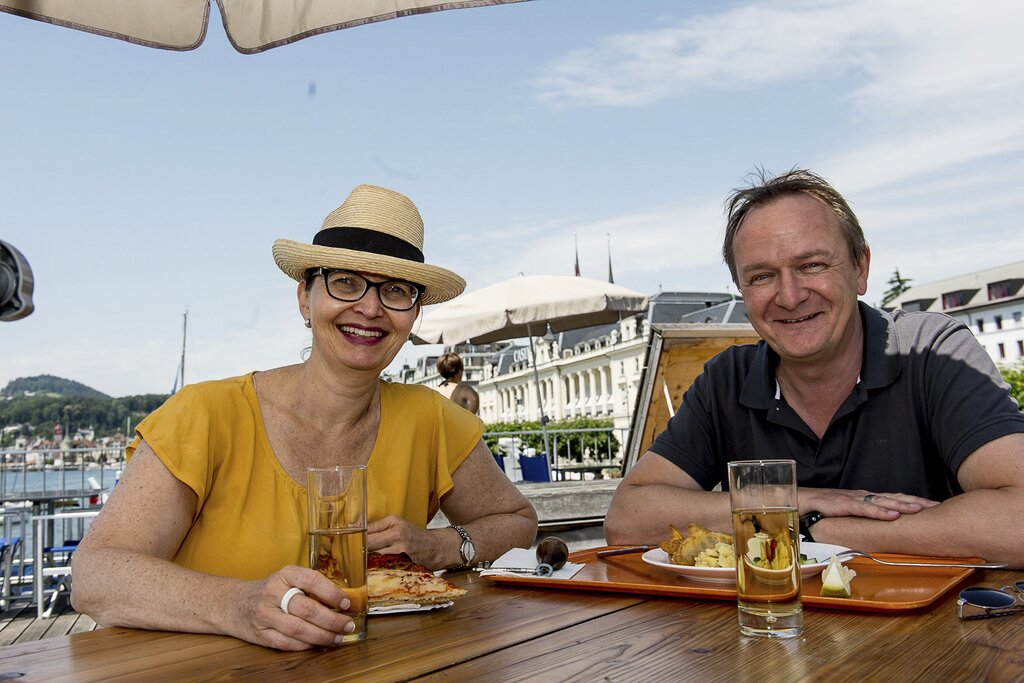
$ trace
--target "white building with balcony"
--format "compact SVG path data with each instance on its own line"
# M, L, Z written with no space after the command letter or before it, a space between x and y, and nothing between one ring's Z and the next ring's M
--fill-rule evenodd
M627 317L615 323L564 332L551 336L479 346L459 345L450 349L462 356L465 367L463 381L474 386L480 397L479 415L485 423L538 421L542 414L552 421L582 417L611 419L615 428L629 429L642 374L652 323L703 322L748 322L743 301L728 293L659 292L651 297L648 313ZM407 367L389 380L437 387L442 381L435 368L438 355L422 357L415 367ZM530 341L536 356L536 372L531 360Z
M1005 365L1024 362L1024 260L909 288L886 308L942 312L965 323L974 333L983 347L997 364Z

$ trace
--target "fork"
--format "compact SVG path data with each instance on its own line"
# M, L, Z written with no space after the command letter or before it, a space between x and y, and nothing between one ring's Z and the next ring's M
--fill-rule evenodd
M996 569L1005 568L1008 564L990 562L978 563L918 562L912 562L890 561L877 558L866 552L857 550L847 549L835 554L838 556L848 555L864 557L877 563L890 566L934 567L968 568L989 569Z

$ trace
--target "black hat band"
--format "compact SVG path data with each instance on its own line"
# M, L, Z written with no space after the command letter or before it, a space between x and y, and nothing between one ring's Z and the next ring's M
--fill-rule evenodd
M319 246L348 249L378 254L416 262L424 264L424 255L418 248L406 241L392 235L370 229L353 227L331 227L319 231L314 238L313 244Z

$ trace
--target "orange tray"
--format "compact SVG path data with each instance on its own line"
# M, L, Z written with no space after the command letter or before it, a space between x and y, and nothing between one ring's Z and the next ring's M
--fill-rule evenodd
M913 610L929 605L973 573L975 569L942 567L893 567L878 564L864 558L854 558L843 563L858 572L851 584L852 597L848 598L821 597L821 575L803 581L802 600L804 606L857 611L888 612ZM729 584L698 582L643 562L640 553L597 558L596 552L607 548L592 548L569 555L572 561L586 565L570 579L551 579L514 576L488 575L483 578L496 583L530 587L634 593L670 597L681 597L720 600L736 600L736 590ZM878 553L878 558L896 561L931 562L936 558Z

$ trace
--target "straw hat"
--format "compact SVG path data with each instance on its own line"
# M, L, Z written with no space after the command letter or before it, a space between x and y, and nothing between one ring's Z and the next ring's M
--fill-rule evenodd
M277 265L294 280L302 281L309 269L324 267L360 271L412 282L425 288L419 302L424 305L443 302L458 296L465 288L466 282L452 271L424 263L423 248L423 221L415 205L406 196L385 188L363 184L353 189L345 202L326 217L311 245L285 239L276 239L272 251Z

